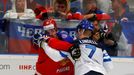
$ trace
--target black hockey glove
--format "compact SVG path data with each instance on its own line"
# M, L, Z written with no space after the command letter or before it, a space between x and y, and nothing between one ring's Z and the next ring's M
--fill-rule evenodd
M42 40L43 42L43 36L41 34L37 33L38 34L34 34L32 38L32 43L35 44L40 47L41 45Z
M78 60L81 55L81 51L80 50L79 45L73 45L69 50L70 53L72 58L75 60Z

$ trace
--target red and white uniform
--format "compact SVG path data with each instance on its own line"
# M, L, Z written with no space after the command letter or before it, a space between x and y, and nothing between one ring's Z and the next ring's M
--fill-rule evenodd
M44 49L42 48L41 48L34 46L37 48L33 48L37 50L38 56L38 60L36 64L36 71L42 75L74 75L74 68L73 64L70 60L69 58L61 59L63 60L57 61L57 62L52 59L46 54ZM59 45L54 44L54 42L62 44L62 46L60 48L64 51L66 51L73 45L67 42L63 41L61 41L59 40L54 38L50 38L48 42L48 45L58 49L59 47Z
M48 43L44 42L42 42L41 47L34 46L36 47L33 49L36 49L38 53L38 60L36 64L36 71L42 75L74 75L74 66L72 62L68 57L64 57L61 55L60 54L61 51L68 52L69 48L73 45L69 43L68 42L59 40L55 38L49 38L48 41ZM43 26L44 30L46 29L50 29L57 28L56 25L55 21L53 19L49 19L45 21L44 20L44 24ZM56 43L62 44L62 46L55 44ZM60 50L59 48L60 46Z
M104 74L110 71L113 67L113 65L110 57L105 50L103 51L98 49L101 49L96 47L95 47L97 51L96 50L94 54L93 55L93 59L92 57L93 60L91 60L89 59L89 55L88 56L88 57L87 59L87 55L88 54L91 54L90 53L90 49L85 47L85 45L88 45L86 44L82 44L81 46L80 44L80 49L82 49L82 52L86 53L85 52L87 53L87 54L85 54L82 54L80 58L80 60L75 62L75 75L82 75L89 71L90 70L91 70L102 73L103 74ZM67 47L67 43L63 43L56 39L51 39L48 43L48 45L55 49L67 50L65 49L68 49L64 47ZM99 52L100 55L98 56L96 56L96 52L97 54ZM64 45L62 44L66 45L63 47L59 46L62 45ZM96 60L95 62L94 59L98 59L97 63ZM83 61L86 60L88 61ZM89 62L90 60L90 63Z

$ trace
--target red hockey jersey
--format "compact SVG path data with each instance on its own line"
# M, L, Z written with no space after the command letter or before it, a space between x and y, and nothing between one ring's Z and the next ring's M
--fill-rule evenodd
M72 62L71 62L69 58L66 58L60 61L56 62L51 59L45 52L43 49L44 48L39 48L35 46L36 51L37 49L38 56L38 60L36 64L36 68L37 72L38 72L42 75L74 75L74 66ZM67 42L63 41L61 41L59 40L54 38L50 38L48 42L48 45L54 47L55 49L56 47L58 51L59 49L58 50L59 46L59 45L54 44L54 42L62 44L63 45L59 47L64 51L68 51L68 49L73 45Z

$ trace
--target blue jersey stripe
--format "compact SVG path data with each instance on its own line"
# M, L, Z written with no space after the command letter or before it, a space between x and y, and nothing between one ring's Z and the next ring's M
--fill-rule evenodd
M62 57L67 57L67 55L60 51L59 52Z
M112 61L110 58L108 59L103 59L103 62L107 62Z

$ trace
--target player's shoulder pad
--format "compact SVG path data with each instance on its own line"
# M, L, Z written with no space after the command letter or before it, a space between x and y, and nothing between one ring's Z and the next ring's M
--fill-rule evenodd
M73 38L70 36L69 36L68 32L64 31L59 31L57 34L60 39L68 42L71 43L73 42Z

